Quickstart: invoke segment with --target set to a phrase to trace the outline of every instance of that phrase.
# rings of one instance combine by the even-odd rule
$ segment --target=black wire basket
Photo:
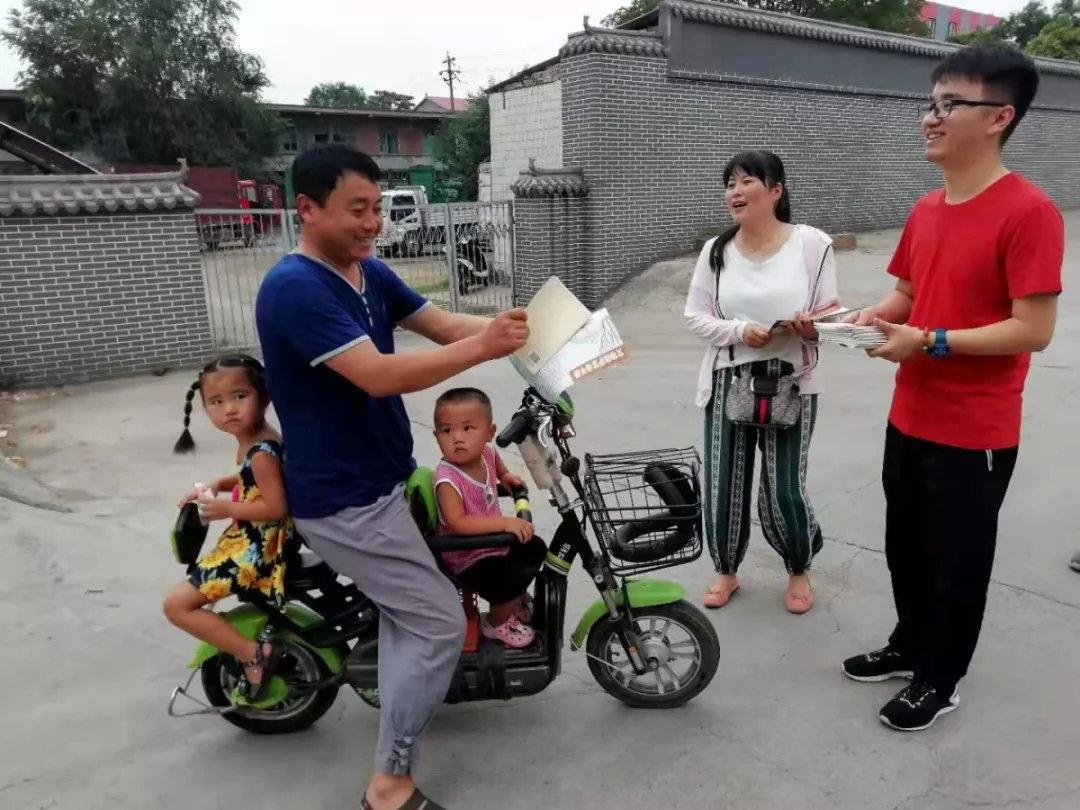
[[[701,461],[695,448],[657,450],[607,455],[585,455],[585,501],[602,549],[613,572],[620,575],[638,574],[695,561],[702,553],[702,515],[700,477]]]

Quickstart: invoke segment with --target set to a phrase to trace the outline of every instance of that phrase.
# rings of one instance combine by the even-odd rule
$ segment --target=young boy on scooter
[[[508,489],[525,486],[521,478],[509,472],[491,443],[496,434],[491,403],[487,395],[476,388],[456,388],[443,393],[436,402],[434,418],[435,435],[443,456],[435,471],[440,534],[473,535],[507,532],[516,535],[522,543],[512,548],[490,548],[442,553],[443,564],[462,584],[490,603],[490,611],[481,617],[480,628],[486,638],[500,641],[508,647],[518,649],[529,646],[536,636],[531,626],[532,602],[527,591],[546,555],[546,545],[533,535],[533,524],[519,518],[503,516],[499,507],[498,488],[500,484]]]

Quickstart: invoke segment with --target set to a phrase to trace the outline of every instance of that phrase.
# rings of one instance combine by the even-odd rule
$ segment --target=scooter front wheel
[[[588,665],[595,679],[604,690],[626,704],[636,708],[673,708],[684,704],[705,689],[715,674],[719,660],[719,641],[713,626],[701,611],[686,601],[631,610],[641,642],[641,653],[650,670],[640,674],[635,672],[618,635],[616,622],[605,616],[591,628],[586,644]]]

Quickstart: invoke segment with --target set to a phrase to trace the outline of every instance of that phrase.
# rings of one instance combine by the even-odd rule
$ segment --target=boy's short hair
[[[482,405],[486,410],[489,420],[493,421],[493,408],[489,397],[480,389],[469,387],[459,387],[448,390],[439,396],[435,404],[435,414],[437,414],[440,407],[445,404],[452,404],[472,402]]]
[[[364,153],[342,144],[320,144],[307,149],[296,157],[290,169],[295,194],[307,196],[321,208],[342,176],[347,172],[355,172],[377,185],[382,175],[381,170],[372,158]]]
[[[1007,141],[1032,104],[1039,86],[1039,74],[1033,59],[1014,46],[1004,43],[994,43],[967,47],[954,51],[936,66],[931,77],[934,84],[946,77],[980,80],[1000,100],[1008,102],[1015,108],[1015,117],[1003,133],[1002,144]]]

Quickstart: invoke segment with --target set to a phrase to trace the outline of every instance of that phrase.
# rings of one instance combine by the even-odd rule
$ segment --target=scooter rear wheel
[[[588,665],[595,679],[604,690],[624,703],[635,708],[672,708],[683,705],[706,688],[715,674],[719,660],[719,641],[713,626],[701,611],[685,601],[633,610],[634,622],[641,639],[643,657],[653,665],[648,673],[635,673],[617,633],[617,624],[606,615],[591,628],[586,645]]]
[[[261,734],[283,734],[296,732],[310,727],[330,709],[336,699],[338,687],[332,686],[315,691],[292,694],[279,705],[267,708],[241,707],[222,715],[225,720],[252,733]],[[201,672],[202,685],[209,702],[214,706],[223,707],[231,705],[230,695],[239,681],[240,665],[236,660],[219,654],[204,663]],[[328,678],[331,674],[319,657],[306,647],[286,642],[286,649],[278,668],[277,676],[283,677],[289,682],[314,682]]]

